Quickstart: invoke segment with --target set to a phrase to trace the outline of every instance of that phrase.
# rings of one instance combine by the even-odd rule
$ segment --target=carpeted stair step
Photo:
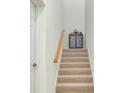
[[[93,87],[93,83],[57,83],[56,89],[56,93],[93,93],[94,89]]]
[[[92,75],[90,65],[88,54],[88,49],[64,49],[63,52],[61,60],[60,67],[58,73],[56,88],[56,93],[94,93],[94,88]]]
[[[88,53],[76,52],[66,52],[68,53],[63,53],[62,57],[88,57]]]
[[[86,62],[64,62],[60,64],[60,68],[90,68],[90,63]]]
[[[89,58],[87,57],[62,57],[61,61],[64,62],[88,62],[89,60]]]
[[[63,52],[88,52],[88,49],[64,49]]]
[[[59,75],[57,80],[59,84],[60,83],[91,83],[92,81],[92,76],[90,75]]]
[[[59,75],[91,75],[91,69],[89,68],[72,68],[74,69],[68,68],[63,68],[62,70],[62,67],[59,71]]]

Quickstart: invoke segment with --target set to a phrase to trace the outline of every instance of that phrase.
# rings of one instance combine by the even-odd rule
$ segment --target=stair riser
[[[65,57],[60,60],[63,62],[88,62],[89,61],[87,57],[85,58],[86,57],[82,58],[77,58],[71,57],[73,58],[67,58]]]
[[[88,50],[86,49],[64,49],[63,52],[88,52]]]
[[[67,91],[62,92],[64,91],[58,91],[55,93],[95,93],[93,91],[91,92],[87,92],[77,91],[79,92],[72,91],[68,92],[70,91],[65,92]]]
[[[80,86],[76,87],[68,87],[64,86],[62,87],[58,86],[56,90],[56,93],[93,93],[94,89],[93,90],[93,86],[88,86],[84,87]]]
[[[90,64],[62,64],[61,63],[60,68],[90,68]]]
[[[59,75],[91,75],[91,71],[89,70],[59,70]]]
[[[92,77],[58,77],[58,83],[87,83],[92,82]]]
[[[88,54],[78,53],[65,53],[61,56],[66,57],[88,57]]]

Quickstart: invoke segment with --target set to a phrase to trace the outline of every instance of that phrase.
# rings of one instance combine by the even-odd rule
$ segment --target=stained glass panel
[[[70,47],[75,48],[75,36],[71,36],[70,39]]]
[[[69,48],[83,48],[83,34],[80,32],[74,32],[70,34],[69,35]]]
[[[76,47],[79,48],[80,48],[82,43],[81,44],[82,39],[81,41],[81,36],[76,36],[75,40],[76,38]]]

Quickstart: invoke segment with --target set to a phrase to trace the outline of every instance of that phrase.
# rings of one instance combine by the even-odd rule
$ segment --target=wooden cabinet
[[[69,48],[83,48],[83,36],[82,32],[74,32],[70,34],[69,35]]]

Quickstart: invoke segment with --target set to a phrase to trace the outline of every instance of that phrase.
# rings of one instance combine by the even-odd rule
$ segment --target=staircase
[[[64,49],[63,52],[61,61],[58,75],[57,80],[56,89],[56,93],[94,93],[94,89],[93,80],[92,78],[90,65],[88,55],[88,50],[86,49]]]

